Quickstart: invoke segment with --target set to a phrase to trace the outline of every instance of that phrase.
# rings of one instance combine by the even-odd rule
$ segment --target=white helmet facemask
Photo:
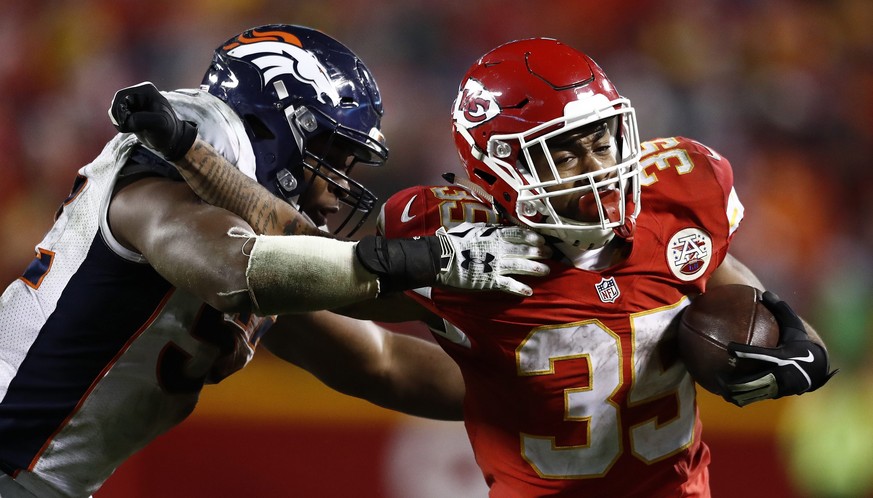
[[[486,155],[482,159],[494,172],[517,190],[518,194],[514,216],[519,222],[544,234],[556,237],[570,245],[582,249],[591,249],[604,246],[617,233],[629,237],[640,208],[640,144],[634,110],[626,98],[609,101],[604,95],[594,95],[587,98],[569,103],[565,106],[564,115],[518,134],[495,135],[490,138]],[[611,132],[614,150],[617,156],[615,165],[596,171],[561,178],[551,155],[550,140],[566,133],[604,121]],[[584,196],[590,221],[581,221],[559,215],[552,203],[553,198],[567,195]],[[542,179],[533,166],[532,153],[543,155],[551,171],[550,178]],[[518,150],[518,164],[510,165],[505,159],[511,157],[513,149]]]

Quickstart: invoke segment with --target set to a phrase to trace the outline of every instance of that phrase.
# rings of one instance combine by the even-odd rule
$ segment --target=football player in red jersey
[[[468,177],[446,186],[411,187],[391,197],[383,207],[379,228],[389,238],[423,235],[450,226],[458,236],[473,223],[509,223],[532,228],[549,238],[555,251],[549,278],[529,280],[533,295],[513,296],[488,292],[474,294],[427,287],[405,293],[421,307],[401,309],[399,296],[383,296],[373,307],[342,310],[391,320],[376,309],[387,304],[394,316],[426,318],[438,342],[459,367],[461,375],[446,376],[444,383],[464,381],[451,392],[464,392],[463,417],[478,462],[493,496],[709,496],[708,472],[709,452],[702,440],[693,382],[677,356],[671,324],[693,297],[713,286],[736,283],[765,288],[755,274],[728,253],[729,244],[743,217],[743,207],[733,187],[733,174],[728,160],[705,145],[679,136],[640,142],[634,110],[591,58],[553,39],[529,39],[504,44],[479,59],[464,76],[453,109],[453,132]],[[759,373],[740,379],[725,379],[726,399],[738,405],[812,391],[822,386],[830,376],[827,350],[814,330],[771,292],[762,299],[779,319],[781,338],[778,348],[731,347],[738,361],[756,364]],[[325,313],[307,317],[307,340],[328,344],[323,357],[344,350],[337,338],[357,327],[354,321]],[[370,358],[388,373],[411,367],[388,340]],[[496,270],[490,253],[473,249],[456,254],[461,266],[485,274]],[[286,338],[270,334],[271,350],[291,361],[318,365],[324,359],[281,345]],[[355,394],[383,403],[363,386]]]
[[[467,173],[468,196],[455,189],[419,187],[399,193],[386,203],[381,221],[387,237],[420,235],[433,226],[451,226],[478,210],[495,210],[501,219],[532,228],[550,238],[558,256],[551,263],[550,277],[531,283],[534,295],[518,299],[489,293],[475,296],[435,289],[409,295],[443,318],[450,333],[436,338],[461,367],[466,389],[464,419],[477,460],[495,496],[708,496],[708,449],[702,441],[693,383],[675,352],[673,321],[692,297],[712,286],[735,283],[765,288],[749,269],[728,254],[729,244],[743,216],[728,160],[705,145],[680,136],[640,142],[633,108],[591,58],[553,39],[530,39],[504,44],[480,58],[464,76],[453,109],[453,135]],[[770,292],[764,300],[781,318],[782,343],[776,350],[736,346],[738,361],[759,361],[760,373],[743,379],[726,379],[729,401],[740,404],[818,389],[829,377],[827,352],[817,335]],[[488,265],[474,254],[467,257],[470,265]]]

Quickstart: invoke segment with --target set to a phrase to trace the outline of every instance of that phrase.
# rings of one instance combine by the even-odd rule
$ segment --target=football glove
[[[759,373],[739,379],[723,380],[723,398],[739,406],[744,406],[760,400],[771,399],[813,391],[824,385],[836,372],[830,370],[827,350],[819,344],[811,341],[802,321],[789,305],[772,292],[766,291],[763,295],[761,301],[774,316],[779,326],[780,338],[776,348],[766,348],[734,343],[729,344],[727,352],[739,362],[759,362],[761,369]]]
[[[134,133],[143,144],[159,152],[169,161],[175,161],[183,157],[195,142],[197,135],[197,126],[192,122],[180,120],[175,113],[166,97],[149,81],[117,91],[110,104],[109,115],[112,123],[120,133]]]
[[[442,226],[435,234],[439,240],[441,249],[439,272],[436,282],[446,286],[471,290],[498,290],[521,296],[532,296],[532,289],[527,285],[506,275],[520,275],[543,276],[549,274],[549,266],[535,260],[550,257],[551,252],[542,236],[530,230],[515,226],[492,226],[466,222],[447,230]]]
[[[550,267],[534,260],[548,258],[551,253],[543,237],[527,229],[511,226],[503,227],[464,223],[448,230],[442,227],[432,236],[403,239],[389,239],[372,235],[362,238],[355,248],[357,258],[362,266],[379,278],[380,294],[428,286],[439,285],[469,290],[497,290],[523,296],[532,295],[532,288],[506,275],[524,275],[543,276],[548,274]]]

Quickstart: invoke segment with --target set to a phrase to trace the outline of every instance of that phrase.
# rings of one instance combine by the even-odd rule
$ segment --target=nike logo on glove
[[[405,223],[410,221],[417,216],[415,215],[410,215],[410,210],[414,201],[417,197],[417,193],[409,200],[404,209],[402,213],[400,218],[401,222]]]
[[[806,356],[804,357],[794,357],[788,359],[791,360],[806,362],[812,362],[814,359],[812,352],[808,350]]]

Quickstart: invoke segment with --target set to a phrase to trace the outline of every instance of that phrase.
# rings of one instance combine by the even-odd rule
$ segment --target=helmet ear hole
[[[255,137],[259,139],[267,140],[271,140],[275,139],[275,135],[273,133],[261,119],[252,114],[245,114],[244,119]]]

